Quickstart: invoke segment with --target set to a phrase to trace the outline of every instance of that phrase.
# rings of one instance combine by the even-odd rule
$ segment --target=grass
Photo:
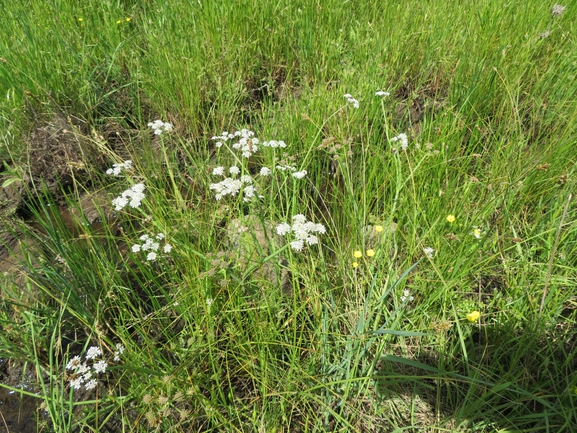
[[[38,399],[39,431],[357,431],[568,432],[576,429],[575,266],[577,232],[574,194],[576,121],[574,8],[552,16],[551,5],[537,2],[379,2],[160,2],[54,2],[6,3],[0,29],[0,112],[4,190],[18,206],[2,206],[4,225],[21,244],[11,247],[18,264],[0,285],[0,357],[36,374],[25,385],[10,382],[4,367],[1,386]],[[235,166],[252,177],[259,199],[244,201],[242,192],[215,200],[213,168]],[[85,356],[90,347],[99,347],[109,366],[92,391],[69,383],[80,375],[66,365],[75,356]],[[278,236],[274,227],[298,214],[325,227],[315,244],[292,250],[293,234]],[[247,159],[226,145],[217,149],[211,137],[245,128],[255,132],[260,150]],[[146,185],[142,205],[115,210],[111,200],[138,183]],[[131,248],[160,233],[158,256],[153,262]],[[172,132],[154,136],[147,124],[159,118],[174,125]],[[134,166],[117,177],[104,174],[107,169],[130,158]],[[289,165],[308,172],[302,180],[275,166]],[[409,149],[392,151],[401,132],[409,137]],[[263,147],[267,140],[284,140],[286,148]],[[358,110],[342,96],[347,93],[360,101]],[[258,175],[261,166],[273,169],[269,177]],[[471,323],[466,316],[476,310],[481,316]],[[118,343],[126,350],[113,362]]]

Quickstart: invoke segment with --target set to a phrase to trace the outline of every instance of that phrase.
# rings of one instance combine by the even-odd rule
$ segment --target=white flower
[[[140,206],[141,202],[145,197],[143,193],[145,189],[144,184],[140,183],[142,184],[137,184],[125,191],[118,197],[111,202],[115,206],[115,210],[120,210],[128,204],[132,207],[136,208]]]
[[[79,376],[69,381],[71,387],[76,388],[77,388],[81,387],[83,382],[82,377]]]
[[[296,238],[299,240],[303,240],[307,239],[309,235],[307,231],[301,226],[297,226],[296,224],[294,225],[293,225],[292,229]]]
[[[302,170],[302,171],[292,173],[292,176],[298,179],[302,179],[303,178],[306,176],[307,172],[306,170]]]
[[[269,176],[271,174],[271,170],[267,167],[262,167],[260,171],[260,175],[263,176]]]
[[[390,93],[385,91],[378,91],[374,94],[377,96],[384,96],[382,97],[390,96]]]
[[[156,239],[159,240],[161,240],[165,238],[165,234],[163,233],[159,233],[156,235]]]
[[[168,244],[166,244],[163,249],[163,252],[166,253],[170,253],[172,249],[172,245]]]
[[[246,186],[243,191],[244,197],[244,201],[247,202],[254,198],[256,189],[255,188],[254,186],[250,185],[248,186]]]
[[[353,104],[354,108],[358,109],[359,107],[359,101],[352,97],[353,96],[349,94],[345,94],[344,96],[348,101],[349,103]]]
[[[301,251],[304,245],[303,240],[296,240],[290,243],[292,249],[296,251]]]
[[[253,180],[251,176],[247,175],[244,175],[240,177],[241,182],[248,184],[252,184]]]
[[[112,201],[112,205],[114,206],[116,211],[122,210],[128,203],[128,199],[124,197],[117,197]]]
[[[293,220],[295,223],[304,224],[305,224],[307,220],[305,216],[302,214],[297,214],[293,216]]]
[[[437,251],[430,247],[425,247],[423,250],[427,257],[432,258],[435,256],[436,252]]]
[[[169,132],[173,129],[173,125],[167,122],[166,123],[160,120],[156,120],[153,122],[151,122],[147,124],[153,131],[155,135],[160,135],[164,132]]]
[[[118,349],[114,352],[114,356],[113,360],[117,363],[120,359],[120,355],[122,355],[125,350],[124,346],[122,344],[118,343],[116,345],[116,349]]]
[[[137,244],[136,244],[131,247],[133,248],[131,248],[134,253],[136,253],[140,252],[141,248],[141,245]]]
[[[470,234],[474,236],[477,239],[481,239],[481,238],[484,233],[476,226],[474,226],[472,231]]]
[[[101,373],[105,373],[108,366],[107,362],[103,360],[101,360],[93,364],[94,371],[98,374]]]
[[[105,174],[112,175],[116,176],[114,177],[118,177],[123,169],[128,170],[132,168],[132,162],[131,160],[127,160],[122,163],[114,164],[113,163],[113,168],[108,169]]]
[[[75,372],[76,374],[81,375],[85,374],[85,373],[89,372],[90,368],[84,363],[82,363],[77,369]]]
[[[222,176],[224,175],[225,171],[224,167],[220,166],[215,168],[214,168],[212,172],[212,175],[217,175]]]
[[[66,369],[69,370],[78,368],[81,364],[81,357],[79,356],[75,356],[70,360],[66,366]]]
[[[277,148],[286,148],[286,144],[282,141],[270,140],[272,141],[264,142],[263,141],[262,146],[266,147]]]
[[[566,10],[566,6],[561,5],[559,4],[555,4],[551,9],[551,14],[554,16],[558,16],[562,14]]]
[[[401,302],[409,302],[415,299],[414,298],[414,297],[410,295],[410,291],[406,289],[404,290],[403,291],[403,296],[400,297]]]
[[[296,251],[301,251],[304,247],[305,243],[309,245],[314,245],[319,243],[318,237],[311,233],[325,233],[326,231],[324,225],[315,223],[307,220],[305,216],[301,214],[293,215],[293,222],[292,226],[287,223],[281,223],[276,226],[276,230],[279,235],[284,236],[292,232],[294,236],[294,240],[290,244],[292,249]]]
[[[408,139],[406,134],[402,133],[397,136],[390,139],[392,140],[389,141],[393,142],[400,141],[401,145],[401,150],[404,151],[408,148]]]
[[[239,192],[242,187],[242,183],[240,180],[229,178],[225,178],[224,180],[218,183],[210,185],[210,189],[217,191],[216,198],[219,201],[223,196],[228,195],[234,196]]]
[[[325,226],[321,224],[316,224],[316,226],[314,230],[312,230],[320,234],[325,234],[326,232]]]
[[[96,379],[92,379],[85,384],[85,389],[87,390],[91,390],[97,387],[97,383]]]
[[[213,299],[211,298],[207,298],[206,301],[207,306],[211,307],[210,306],[212,305],[213,301]]]
[[[313,245],[318,244],[318,240],[317,236],[313,235],[309,235],[306,239],[307,244],[309,245]]]
[[[100,348],[96,346],[92,346],[87,350],[86,357],[87,360],[96,358],[97,357],[101,355],[102,355],[101,349]]]
[[[149,254],[148,252],[147,259],[149,261],[154,261],[156,259],[157,255],[155,252],[150,252]]]
[[[237,175],[241,172],[240,171],[239,167],[235,166],[233,166],[229,168],[229,173],[233,175]]]
[[[285,223],[280,223],[282,224],[277,225],[276,230],[279,235],[283,236],[291,232],[291,227],[289,224]]]

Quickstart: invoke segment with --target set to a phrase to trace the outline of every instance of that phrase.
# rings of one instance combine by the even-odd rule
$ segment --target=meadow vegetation
[[[6,397],[25,399],[42,432],[161,432],[219,431],[353,432],[577,432],[576,314],[577,218],[575,198],[577,143],[577,8],[529,0],[425,1],[100,0],[4,1],[0,30],[0,137],[1,179],[0,384]],[[6,412],[0,430],[17,431],[18,423],[8,424]]]

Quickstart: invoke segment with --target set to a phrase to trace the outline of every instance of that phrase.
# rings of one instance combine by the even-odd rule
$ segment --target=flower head
[[[433,258],[436,252],[433,248],[429,247],[422,248],[426,256],[431,259]]]
[[[66,368],[67,370],[76,369],[81,365],[81,357],[79,356],[75,356],[67,363]]]
[[[558,16],[564,13],[565,9],[566,11],[566,6],[565,6],[558,4],[556,4],[552,6],[551,11],[551,15],[554,16]]]
[[[472,311],[466,315],[466,319],[470,322],[475,322],[479,319],[481,314],[480,313],[479,311]]]
[[[87,350],[86,357],[87,360],[93,359],[103,354],[100,348],[96,346],[92,346]]]
[[[450,223],[451,223],[455,222],[456,218],[454,215],[450,214],[448,216],[447,214],[446,221]]]
[[[395,142],[399,141],[401,144],[401,150],[403,151],[407,150],[408,146],[408,139],[406,134],[402,133],[397,136],[390,139],[391,142]]]
[[[381,225],[375,225],[374,228],[375,231],[378,232],[382,232],[383,230],[383,226]]]
[[[390,93],[385,91],[378,91],[374,94],[377,96],[385,97],[390,96]]]
[[[473,227],[473,229],[471,233],[470,234],[474,236],[476,239],[480,239],[482,237],[483,233],[478,227]]]
[[[353,268],[357,268],[359,265],[357,261],[353,261],[355,262],[352,262],[352,266]]]
[[[304,248],[305,244],[310,245],[318,244],[318,238],[316,234],[322,234],[326,232],[325,228],[322,224],[318,224],[311,221],[307,221],[307,218],[301,214],[297,214],[292,217],[293,223],[292,225],[285,223],[281,223],[276,226],[276,232],[281,236],[285,236],[291,233],[293,234],[295,239],[290,244],[292,249],[296,251],[300,251]]]
[[[140,183],[142,184],[137,184],[125,191],[118,197],[113,200],[112,203],[115,207],[115,210],[121,210],[127,205],[133,208],[137,208],[141,205],[141,201],[145,198],[144,192],[145,188],[144,184]]]
[[[160,135],[164,132],[168,132],[172,131],[173,127],[173,125],[167,122],[164,122],[160,120],[156,120],[153,122],[151,122],[147,124],[153,131],[155,135]]]
[[[371,257],[375,256],[376,253],[375,252],[373,249],[368,249],[366,252],[367,257]]]
[[[115,177],[119,176],[122,170],[130,170],[132,167],[132,162],[131,160],[127,160],[122,163],[113,164],[113,167],[107,170],[106,174],[110,175],[114,175]]]
[[[356,258],[361,258],[363,255],[362,251],[358,250],[356,250],[355,252],[354,250],[353,256]]]
[[[409,290],[408,289],[404,289],[406,290],[403,290],[403,296],[400,297],[401,302],[409,302],[413,300],[415,300],[414,299],[413,295],[412,297]]]
[[[354,98],[353,98],[351,94],[345,94],[344,96],[347,100],[348,102],[352,104],[354,108],[358,109],[359,107],[359,101]]]

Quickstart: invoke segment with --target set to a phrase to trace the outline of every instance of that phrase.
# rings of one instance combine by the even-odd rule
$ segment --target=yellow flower
[[[359,266],[358,262],[354,261],[352,264],[353,268],[357,268]]]
[[[120,24],[121,22],[121,20],[117,20],[117,22],[115,23]]]
[[[128,17],[124,20],[127,22],[131,21],[131,19],[132,18]]]
[[[366,251],[366,255],[369,257],[373,257],[375,255],[375,251],[373,249],[369,249]]]
[[[453,215],[451,214],[447,216],[446,219],[449,223],[453,223],[456,219],[457,218]]]
[[[83,21],[83,18],[79,17],[81,18],[78,18],[78,21],[81,22]]]
[[[466,317],[469,322],[473,322],[477,321],[480,317],[480,315],[481,315],[479,311],[472,311],[472,312],[466,315]]]
[[[374,229],[377,232],[381,232],[383,231],[383,227],[380,225],[376,225],[375,224]]]
[[[354,251],[354,254],[353,254],[355,258],[361,258],[363,254],[362,253],[360,250],[358,250]]]

